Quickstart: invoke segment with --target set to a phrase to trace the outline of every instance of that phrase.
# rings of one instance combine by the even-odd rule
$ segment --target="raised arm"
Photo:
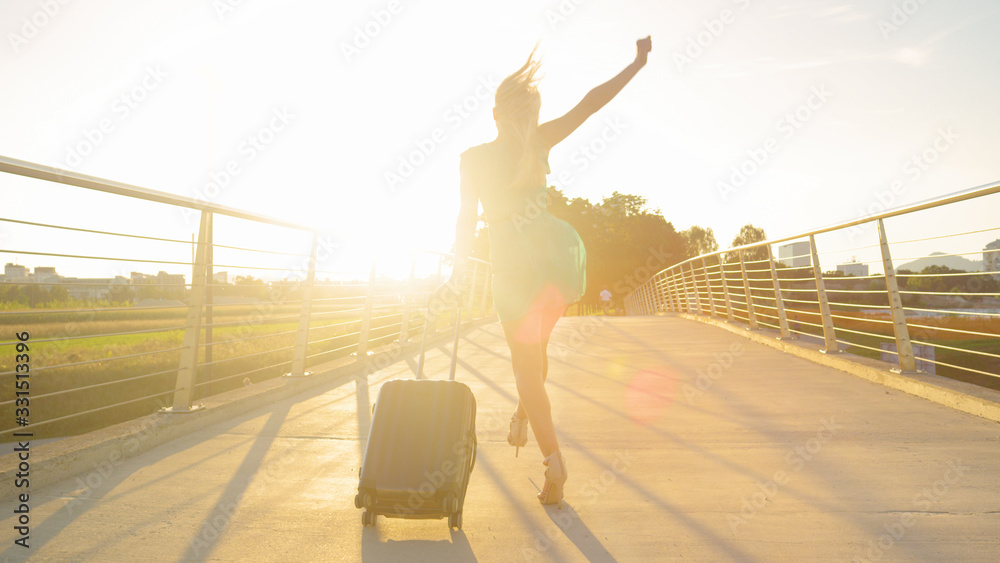
[[[646,63],[648,53],[651,49],[651,37],[647,37],[637,41],[637,52],[635,60],[617,75],[608,81],[594,88],[573,108],[563,116],[540,125],[538,130],[540,138],[547,148],[551,148],[560,142],[579,127],[587,118],[599,110],[618,94]]]

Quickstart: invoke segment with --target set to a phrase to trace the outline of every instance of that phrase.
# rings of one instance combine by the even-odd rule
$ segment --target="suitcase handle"
[[[453,288],[450,283],[446,282],[431,292],[428,302],[427,309],[428,313],[425,318],[425,322],[417,368],[416,373],[416,379],[424,379],[423,370],[426,342],[429,330],[432,320],[436,321],[436,317],[432,317],[432,305],[434,301],[444,290]],[[460,290],[456,298],[456,319],[452,357],[449,376],[449,380],[454,380],[457,366],[457,348],[461,327],[462,300]]]

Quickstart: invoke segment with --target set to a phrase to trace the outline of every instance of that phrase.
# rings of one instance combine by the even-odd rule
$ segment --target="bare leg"
[[[548,456],[559,449],[551,416],[551,409],[544,383],[547,373],[547,345],[551,332],[562,313],[562,309],[541,313],[532,313],[517,321],[502,324],[511,352],[512,362],[518,391],[519,401],[515,416],[522,418],[527,416],[543,456]],[[525,339],[526,334],[534,337]]]
[[[548,367],[547,346],[548,346],[551,333],[564,311],[560,310],[552,310],[554,311],[544,313],[541,317],[541,325],[540,329],[542,366],[542,382],[546,382]],[[522,419],[527,416],[522,403],[519,399],[515,412],[515,416]]]

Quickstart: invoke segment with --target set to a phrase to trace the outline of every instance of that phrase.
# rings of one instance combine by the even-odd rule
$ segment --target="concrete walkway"
[[[370,408],[384,380],[412,376],[412,357],[375,374],[369,381],[332,385],[202,430],[129,459],[32,492],[30,550],[13,545],[14,503],[3,498],[0,559],[43,561],[551,561],[775,560],[996,561],[1000,548],[1000,426],[749,341],[717,327],[672,317],[564,318],[553,337],[548,388],[570,475],[563,509],[541,507],[534,498],[544,472],[533,438],[518,459],[504,440],[516,394],[503,337],[496,324],[474,329],[461,340],[458,379],[470,384],[478,400],[479,457],[468,492],[463,531],[449,531],[445,520],[400,520],[380,518],[376,528],[363,528],[353,498]],[[429,354],[428,374],[447,374],[447,348],[441,347]]]

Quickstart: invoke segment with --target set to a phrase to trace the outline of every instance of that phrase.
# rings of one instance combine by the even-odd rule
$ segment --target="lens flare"
[[[545,285],[538,293],[531,305],[528,312],[520,323],[519,327],[515,335],[515,340],[522,343],[531,344],[539,343],[543,339],[542,331],[544,326],[551,328],[562,314],[566,306],[565,298],[556,286],[550,283]]]
[[[626,387],[624,400],[626,412],[633,421],[645,427],[660,419],[672,403],[676,394],[678,386],[678,379],[669,369],[663,368],[641,371],[634,376]]]

